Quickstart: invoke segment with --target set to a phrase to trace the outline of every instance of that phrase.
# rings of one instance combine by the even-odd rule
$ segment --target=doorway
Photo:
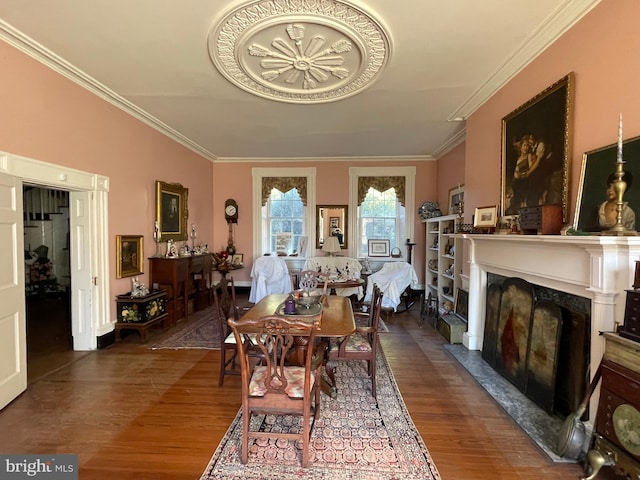
[[[25,252],[30,250],[24,243],[24,227],[23,184],[36,185],[69,193],[70,286],[70,304],[73,353],[78,354],[98,348],[98,339],[107,338],[113,331],[113,323],[110,319],[109,298],[108,202],[109,177],[44,162],[0,151],[0,230],[4,247],[0,252],[0,318],[9,318],[13,321],[2,323],[2,334],[0,338],[0,362],[5,368],[0,370],[0,409],[27,388],[27,366],[25,280]]]
[[[27,379],[29,384],[74,360],[70,295],[71,289],[69,207],[69,192],[62,190],[27,184],[23,184],[23,215],[25,278],[25,300],[27,356]]]

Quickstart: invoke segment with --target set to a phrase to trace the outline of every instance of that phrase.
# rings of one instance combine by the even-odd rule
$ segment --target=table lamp
[[[338,243],[338,238],[334,236],[329,236],[331,237],[326,238],[323,244],[322,251],[327,253],[330,256],[335,256],[341,249],[339,242]]]

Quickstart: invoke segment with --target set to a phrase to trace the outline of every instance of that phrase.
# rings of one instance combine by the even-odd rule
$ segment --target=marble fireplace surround
[[[623,323],[626,296],[625,290],[632,288],[636,260],[640,260],[640,236],[571,236],[549,235],[486,235],[462,234],[458,237],[465,239],[465,254],[469,264],[469,306],[468,329],[463,338],[463,345],[470,350],[482,350],[486,305],[487,273],[493,273],[507,277],[519,277],[531,283],[591,299],[591,343],[590,350],[592,378],[604,352],[604,340],[598,333],[602,331],[612,331],[616,322]],[[596,402],[590,402],[590,419],[595,417]]]

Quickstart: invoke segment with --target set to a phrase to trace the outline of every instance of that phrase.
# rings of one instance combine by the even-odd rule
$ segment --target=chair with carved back
[[[360,312],[353,312],[357,322],[356,330],[353,334],[331,342],[327,356],[328,361],[362,360],[366,360],[368,373],[371,379],[371,388],[372,396],[376,399],[376,360],[378,341],[378,333],[380,317],[381,313],[382,301],[384,295],[377,285],[373,285],[371,304],[368,313]],[[327,368],[327,374],[335,387],[335,379],[333,369]]]
[[[314,348],[307,349],[303,366],[293,366],[288,364],[286,360],[289,350],[295,346],[295,338],[301,336],[308,337],[308,345],[315,346],[316,333],[319,325],[316,321],[307,321],[273,315],[254,319],[227,320],[236,337],[242,374],[242,409],[243,427],[241,457],[242,463],[248,463],[249,439],[261,439],[272,440],[287,439],[293,441],[300,441],[302,445],[302,467],[307,468],[309,461],[309,447],[311,432],[319,414],[321,373],[322,362],[314,361]],[[255,414],[301,417],[301,425],[295,427],[290,431],[258,431],[250,429],[251,416]],[[256,365],[242,340],[243,336],[255,333],[258,347],[261,351],[263,358],[260,364]]]
[[[317,291],[321,291],[322,295],[326,296],[328,293],[329,274],[310,270],[306,270],[298,273],[298,284],[300,289],[310,292]]]
[[[240,371],[237,367],[236,359],[238,351],[235,337],[227,322],[228,318],[239,319],[239,312],[236,301],[235,288],[233,277],[223,278],[218,284],[212,287],[212,294],[215,311],[218,316],[218,324],[220,339],[220,363],[219,386],[223,385],[225,375],[240,375]],[[246,337],[245,341],[252,341],[250,337]]]

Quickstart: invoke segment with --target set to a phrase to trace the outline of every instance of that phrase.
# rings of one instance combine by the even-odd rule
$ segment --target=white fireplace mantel
[[[469,304],[468,329],[462,341],[469,350],[482,350],[486,305],[487,272],[509,277],[519,277],[531,283],[591,299],[591,370],[592,377],[604,352],[604,341],[598,332],[614,330],[615,324],[623,322],[626,296],[624,291],[632,288],[637,260],[640,260],[640,236],[570,236],[548,235],[488,235],[460,234],[466,241],[465,249],[469,265]]]

